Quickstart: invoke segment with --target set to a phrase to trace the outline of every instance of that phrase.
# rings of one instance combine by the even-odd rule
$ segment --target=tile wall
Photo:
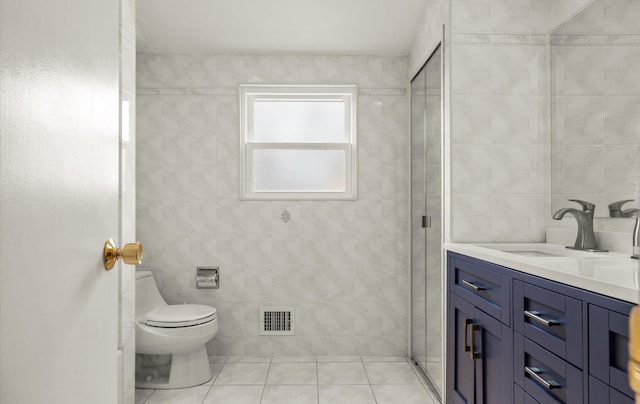
[[[626,204],[624,208],[640,207],[640,100],[640,82],[636,74],[640,69],[640,25],[634,16],[640,15],[640,2],[622,0],[617,2],[598,1],[552,36],[551,59],[552,79],[552,138],[553,143],[552,166],[552,210],[572,205],[567,199],[584,199],[596,204],[596,216],[609,217],[608,204],[618,200],[637,199]],[[632,220],[597,223],[599,228],[630,232],[633,225]],[[576,226],[574,219],[550,223],[551,227]]]
[[[221,330],[207,346],[210,355],[338,355],[358,354],[403,355],[407,353],[408,323],[408,147],[407,57],[138,54],[137,85],[137,237],[145,246],[145,268],[153,270],[161,292],[169,303],[194,302],[216,306]],[[246,83],[319,84],[357,84],[358,89],[359,201],[239,201],[238,196],[238,85]],[[259,307],[263,305],[291,305],[296,308],[297,333],[289,337],[259,336]],[[222,269],[220,290],[196,290],[194,278],[197,265],[217,265]],[[287,224],[279,218],[286,209],[292,218]]]
[[[135,198],[136,178],[135,174],[136,150],[136,129],[135,120],[136,112],[135,103],[136,99],[135,74],[136,64],[135,29],[135,0],[121,0],[120,33],[120,68],[120,175],[119,214],[120,220],[118,245],[136,241],[136,213]],[[123,404],[133,404],[135,399],[134,373],[135,369],[135,266],[123,265],[120,261],[116,267],[119,272],[119,338],[118,347],[121,360],[119,372],[119,398]]]
[[[547,19],[548,31],[550,32],[574,16],[591,3],[596,0],[547,0],[547,9],[548,7]],[[622,0],[625,1],[635,1],[633,0]]]
[[[450,0],[426,0],[425,12],[419,25],[413,40],[409,53],[409,77],[413,78],[434,50],[437,44],[442,41],[444,24],[448,30],[449,18],[449,6]]]
[[[429,0],[427,9],[413,43],[409,57],[410,77],[415,74],[441,37],[441,25],[445,23],[445,37],[444,184],[444,240],[456,242],[527,241],[544,241],[551,210],[549,191],[551,187],[550,124],[548,93],[549,85],[546,34],[576,14],[594,0]],[[552,223],[571,227],[573,223]]]
[[[546,60],[547,0],[451,0],[451,7],[451,175],[451,242],[544,242],[547,211],[548,164],[546,155],[548,148],[547,111],[547,64]]]

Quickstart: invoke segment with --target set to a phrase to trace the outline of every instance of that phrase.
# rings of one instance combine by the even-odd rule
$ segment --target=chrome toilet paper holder
[[[196,269],[196,285],[197,289],[219,289],[219,267],[203,266],[197,266]]]

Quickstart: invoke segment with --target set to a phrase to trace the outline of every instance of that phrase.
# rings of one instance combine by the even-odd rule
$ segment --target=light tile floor
[[[424,379],[417,369],[404,357],[365,356],[283,357],[210,357],[210,363],[213,376],[212,380],[203,385],[185,389],[165,390],[136,389],[136,404],[339,404],[437,404],[438,402],[426,388]]]

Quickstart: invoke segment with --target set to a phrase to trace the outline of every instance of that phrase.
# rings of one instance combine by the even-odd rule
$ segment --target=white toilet
[[[165,360],[155,355],[171,355],[169,375],[162,375],[152,367],[144,367],[141,358],[136,365],[136,388],[168,389],[189,387],[205,383],[212,378],[205,345],[218,331],[216,308],[209,306],[192,304],[168,305],[159,293],[152,273],[148,271],[136,271],[136,354],[152,355],[150,360],[156,364],[168,366],[168,356]]]

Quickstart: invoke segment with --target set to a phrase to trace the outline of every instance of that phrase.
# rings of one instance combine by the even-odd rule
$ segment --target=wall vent
[[[295,335],[295,312],[293,307],[260,307],[260,335]]]

